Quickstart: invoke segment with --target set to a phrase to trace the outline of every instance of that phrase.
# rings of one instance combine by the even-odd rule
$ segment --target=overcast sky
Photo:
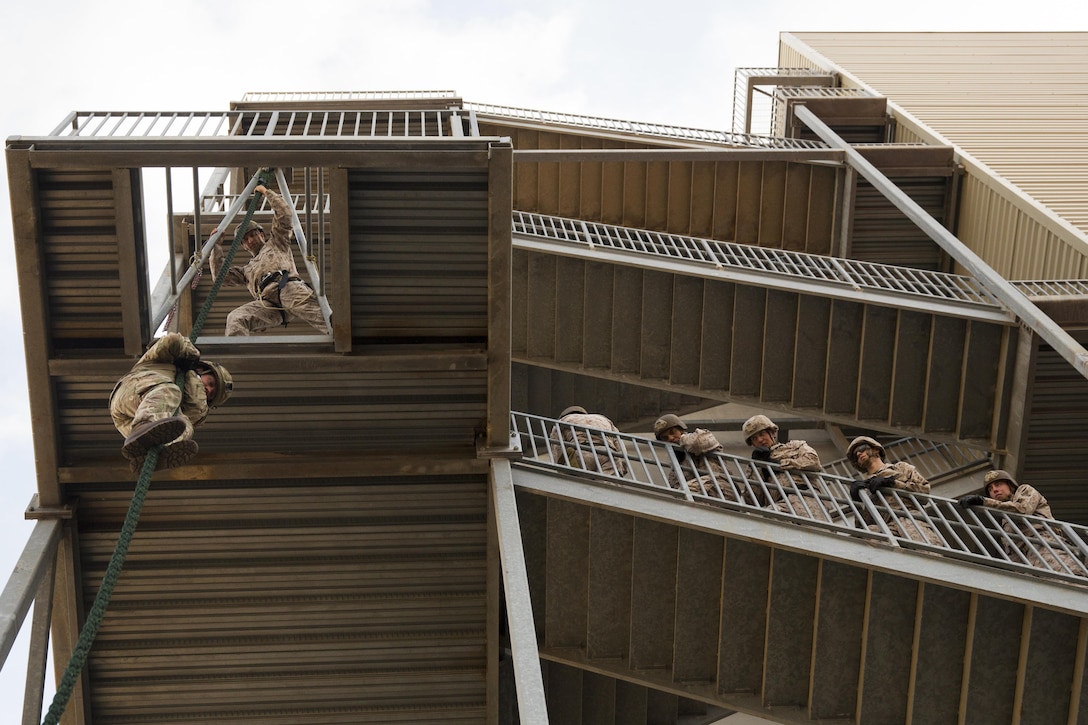
[[[925,0],[894,7],[854,0],[826,3],[777,0],[741,4],[730,0],[604,0],[485,1],[481,0],[314,0],[241,3],[221,0],[41,2],[23,1],[6,6],[0,37],[0,133],[4,137],[45,135],[71,111],[153,111],[224,110],[247,91],[331,91],[450,90],[468,101],[730,131],[735,68],[776,65],[780,31],[887,31],[1088,30],[1088,6],[1061,0],[984,5]],[[9,354],[0,361],[6,392],[0,399],[0,450],[5,470],[0,487],[0,576],[5,584],[33,526],[22,517],[35,487],[7,178],[0,174],[0,331]],[[27,642],[21,636],[0,676],[0,722],[16,722],[21,709]]]

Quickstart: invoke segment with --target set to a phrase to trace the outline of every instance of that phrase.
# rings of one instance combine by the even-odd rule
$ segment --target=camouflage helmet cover
[[[587,414],[586,409],[580,406],[570,406],[562,411],[559,417],[563,418],[571,414]]]
[[[251,219],[247,222],[243,221],[240,225],[243,236],[254,230],[264,231],[263,225]]]
[[[687,426],[679,417],[674,414],[666,414],[657,419],[654,425],[654,430],[655,436],[658,440],[662,440],[663,434],[668,430],[674,427],[678,427],[683,431],[687,431]]]
[[[215,408],[224,403],[230,398],[233,391],[233,380],[231,375],[227,369],[220,364],[215,362],[202,360],[194,367],[199,374],[210,373],[216,378],[216,391],[214,397],[208,401],[209,407]]]
[[[1019,485],[1009,472],[1001,469],[997,469],[987,473],[984,478],[984,491],[989,495],[991,485],[998,482],[1003,481],[1007,481],[1014,492]]]
[[[857,449],[864,445],[869,447],[878,451],[882,460],[886,459],[886,452],[883,446],[876,440],[868,436],[859,436],[852,441],[849,446],[846,454],[849,461],[859,470],[863,470],[858,465],[855,453]]]
[[[770,430],[775,437],[780,429],[766,415],[758,414],[747,419],[741,428],[747,445],[751,445],[751,440],[754,435],[764,430]]]

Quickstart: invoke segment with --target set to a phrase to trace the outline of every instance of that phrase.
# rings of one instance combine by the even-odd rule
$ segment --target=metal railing
[[[1010,281],[1010,284],[1027,297],[1088,296],[1088,280],[1082,279],[1068,279],[1064,280],[1028,280]]]
[[[399,101],[440,99],[445,100],[455,100],[459,97],[456,91],[448,90],[422,91],[404,90],[400,91],[357,91],[325,92],[248,92],[242,95],[242,103],[311,103],[364,101],[368,102],[383,101]]]
[[[754,77],[765,78],[779,78],[788,83],[791,78],[795,81],[803,77],[821,76],[830,79],[834,79],[834,74],[815,69],[805,68],[749,67],[735,69],[734,82],[733,131],[740,132],[748,129],[755,109],[748,108],[748,92],[749,80]],[[753,93],[759,92],[768,104],[767,117],[773,115],[773,95],[755,86]],[[775,128],[772,121],[768,120],[767,127],[770,132]]]
[[[1065,522],[981,507],[966,507],[951,499],[892,488],[860,491],[856,499],[851,494],[852,479],[829,472],[784,471],[773,464],[725,453],[709,453],[698,466],[690,457],[679,455],[680,447],[643,437],[588,427],[514,411],[511,425],[520,442],[523,457],[514,465],[543,468],[610,485],[619,485],[687,501],[787,520],[856,537],[1026,573],[1039,574],[1080,584],[1088,583],[1088,528]]]
[[[713,130],[623,120],[564,113],[560,113],[489,104],[465,102],[464,107],[478,116],[489,116],[515,119],[562,126],[571,126],[625,134],[681,140],[696,143],[723,145],[748,148],[803,149],[825,149],[823,142]]]
[[[513,218],[513,234],[582,246],[588,249],[598,248],[709,265],[719,269],[730,269],[788,278],[793,282],[801,280],[837,287],[845,293],[880,292],[919,298],[927,304],[934,302],[950,303],[987,311],[1010,319],[997,299],[971,277],[799,252],[657,232],[524,212],[515,212]]]
[[[935,442],[912,437],[905,437],[883,444],[887,462],[905,461],[915,466],[921,475],[932,483],[959,476],[974,470],[992,466],[992,456],[986,451],[954,443]],[[858,478],[859,474],[847,457],[823,463],[824,471],[846,478]]]
[[[467,136],[464,124],[467,120],[460,111],[448,109],[428,110],[270,110],[191,112],[73,112],[50,133],[50,137],[119,139],[126,138],[190,138],[194,139],[243,137],[284,139],[291,138],[450,138]]]

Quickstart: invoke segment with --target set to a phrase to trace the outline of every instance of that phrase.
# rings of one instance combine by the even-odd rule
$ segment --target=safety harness
[[[290,275],[289,270],[277,270],[263,275],[258,282],[259,300],[279,309],[282,321],[282,326],[286,327],[289,321],[287,311],[283,306],[281,298],[282,291],[288,283],[296,281],[306,283],[299,277]],[[276,286],[271,288],[272,284]]]

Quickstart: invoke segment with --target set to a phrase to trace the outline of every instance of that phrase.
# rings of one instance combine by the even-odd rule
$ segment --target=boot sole
[[[131,460],[140,459],[146,457],[146,452],[154,446],[167,443],[175,439],[185,431],[185,421],[177,417],[160,420],[134,439],[131,434],[126,440],[122,448],[122,454]]]

